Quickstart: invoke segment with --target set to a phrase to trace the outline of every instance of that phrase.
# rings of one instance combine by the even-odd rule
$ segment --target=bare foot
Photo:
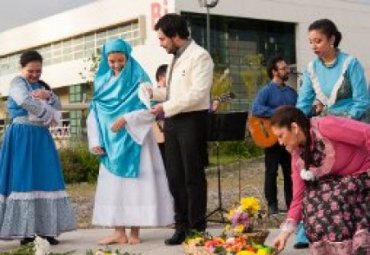
[[[130,235],[128,239],[128,243],[132,245],[135,245],[141,242],[140,238],[139,237],[139,227],[132,227],[131,230]]]
[[[135,244],[141,243],[141,239],[137,237],[134,237],[130,236],[128,240],[128,243],[132,245],[137,245]]]
[[[126,235],[127,234],[122,235],[116,234],[118,233],[113,233],[113,234],[105,238],[101,239],[98,243],[98,244],[103,245],[121,244],[125,244],[128,243],[128,239]]]

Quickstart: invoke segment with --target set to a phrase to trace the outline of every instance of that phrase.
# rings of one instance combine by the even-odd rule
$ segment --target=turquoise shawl
[[[120,39],[114,39],[106,42],[102,49],[101,56],[101,61],[95,77],[94,86],[94,95],[91,104],[90,109],[94,112],[98,128],[100,146],[106,151],[105,155],[101,156],[100,160],[107,170],[119,177],[129,177],[134,178],[138,176],[139,172],[141,150],[141,146],[135,142],[124,127],[116,133],[111,131],[111,127],[118,118],[130,112],[142,109],[146,109],[143,103],[139,100],[138,93],[138,88],[140,83],[150,81],[149,77],[140,65],[131,55],[132,48],[128,43]],[[126,57],[126,63],[120,74],[116,78],[108,64],[108,55],[113,52],[122,52]]]

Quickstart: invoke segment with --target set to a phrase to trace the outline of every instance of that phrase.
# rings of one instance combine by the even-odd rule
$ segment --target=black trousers
[[[273,146],[265,149],[265,183],[264,187],[265,197],[267,201],[269,206],[278,206],[277,195],[277,184],[278,168],[280,163],[282,168],[284,180],[284,189],[285,201],[288,209],[292,199],[292,190],[291,167],[291,157],[289,152],[282,146],[277,143]]]
[[[207,111],[198,111],[196,112],[182,113],[170,118],[165,119],[164,131],[165,141],[166,170],[170,191],[174,199],[175,207],[175,221],[177,229],[193,229],[201,231],[206,229],[206,222],[205,217],[207,205],[207,183],[205,173],[206,152],[207,140]]]

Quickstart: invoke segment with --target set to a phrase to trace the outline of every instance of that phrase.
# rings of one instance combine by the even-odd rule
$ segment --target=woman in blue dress
[[[314,109],[314,115],[322,116],[329,115],[334,115],[343,116],[365,122],[370,122],[370,100],[369,89],[364,70],[358,59],[342,51],[338,48],[341,41],[342,37],[336,26],[331,20],[325,19],[321,19],[313,22],[309,27],[309,42],[314,53],[317,57],[309,63],[307,69],[303,75],[302,85],[299,91],[298,96],[297,107],[307,115],[312,114],[311,110]],[[306,236],[302,224],[299,225],[295,248],[304,248],[308,247],[309,241]]]
[[[7,105],[11,123],[6,130],[3,142],[0,149],[0,239],[10,239],[21,238],[21,245],[32,241],[36,235],[44,237],[52,244],[57,244],[58,240],[54,238],[64,232],[74,230],[75,226],[74,216],[70,201],[65,189],[61,166],[54,142],[48,129],[49,124],[55,124],[60,117],[60,103],[58,98],[46,83],[40,80],[42,69],[42,57],[37,51],[27,51],[21,55],[20,61],[21,69],[21,74],[13,79],[11,83]]]

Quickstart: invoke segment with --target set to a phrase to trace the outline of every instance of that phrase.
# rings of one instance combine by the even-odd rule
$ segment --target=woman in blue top
[[[4,141],[0,150],[0,238],[8,239],[15,238],[23,238],[21,244],[33,241],[35,235],[45,236],[51,244],[57,244],[56,236],[63,232],[74,230],[75,226],[74,216],[70,201],[65,189],[61,166],[54,142],[48,129],[48,125],[58,122],[60,105],[58,97],[51,91],[49,86],[40,80],[42,69],[42,57],[37,51],[27,51],[21,55],[20,61],[21,69],[21,74],[13,79],[11,83],[7,105],[11,123],[5,133]]]
[[[313,114],[321,116],[326,115],[338,115],[359,120],[366,122],[370,121],[369,115],[370,101],[369,89],[363,68],[359,61],[354,57],[343,52],[338,48],[341,41],[342,37],[336,26],[331,20],[325,19],[321,19],[313,22],[309,27],[309,40],[312,50],[318,56],[314,60],[310,62],[303,76],[303,82],[298,94],[297,107],[303,111],[306,115],[311,115],[313,110]],[[296,248],[308,247],[308,240],[305,235],[302,225],[298,228]]]
[[[100,244],[126,243],[135,244],[139,242],[139,226],[152,226],[167,225],[173,222],[173,209],[172,198],[169,191],[163,163],[158,146],[154,139],[151,128],[155,117],[147,110],[151,107],[149,103],[150,99],[140,92],[146,92],[144,83],[149,81],[147,74],[139,64],[131,55],[131,45],[120,39],[114,39],[106,42],[102,49],[101,61],[94,82],[94,96],[91,103],[90,112],[87,120],[89,144],[90,151],[100,157],[100,168],[97,187],[93,217],[93,224],[112,227],[116,228],[113,234],[101,240]],[[128,237],[125,231],[127,227],[131,228],[131,232]]]
[[[306,71],[304,72],[302,85],[299,91],[299,95],[297,103],[297,107],[302,110],[305,114],[309,114],[311,110],[315,100],[320,109],[319,114],[327,114],[347,116],[351,118],[360,120],[365,118],[365,112],[369,109],[370,105],[369,90],[363,67],[356,58],[343,52],[338,48],[341,40],[342,36],[333,22],[327,19],[314,21],[309,27],[309,41],[313,51],[318,57],[309,63]]]

